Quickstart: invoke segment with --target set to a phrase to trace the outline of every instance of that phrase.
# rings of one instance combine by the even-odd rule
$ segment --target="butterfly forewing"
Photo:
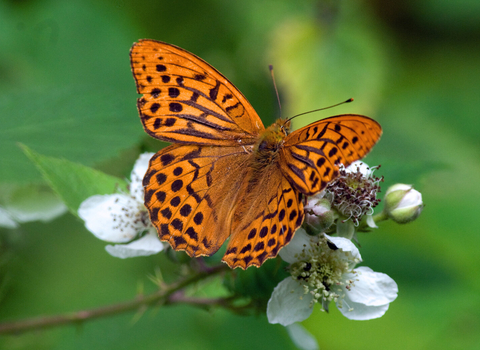
[[[346,167],[353,162],[362,158],[368,153],[380,138],[382,131],[380,125],[372,119],[361,115],[340,115],[321,120],[295,131],[288,135],[281,153],[281,162],[282,172],[299,191],[307,195],[312,195],[320,191],[333,179],[337,177],[339,168],[342,163]]]
[[[132,47],[130,54],[131,65],[137,87],[137,92],[144,95],[138,99],[137,105],[144,128],[151,136],[165,141],[192,144],[236,146],[253,144],[264,127],[256,112],[243,95],[217,70],[195,55],[173,45],[153,40],[141,40]]]

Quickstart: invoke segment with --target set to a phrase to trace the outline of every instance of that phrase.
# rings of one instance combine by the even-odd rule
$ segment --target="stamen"
[[[342,276],[347,272],[351,272],[349,268],[351,260],[356,262],[359,260],[353,258],[351,252],[340,251],[331,249],[328,243],[330,243],[326,237],[319,238],[317,235],[318,242],[311,245],[307,250],[305,246],[302,252],[296,257],[300,260],[290,266],[290,272],[293,278],[302,283],[304,295],[309,294],[313,296],[310,306],[312,306],[316,303],[321,303],[323,310],[328,310],[325,306],[332,301],[337,301],[344,298],[336,292],[343,290],[338,288],[333,289],[334,286],[345,286],[348,290],[354,285],[352,280],[343,281]]]
[[[345,221],[352,220],[355,226],[358,226],[359,222],[364,215],[373,213],[373,209],[380,203],[380,199],[376,198],[377,192],[380,192],[380,182],[383,182],[383,177],[380,178],[373,176],[373,171],[379,168],[380,166],[370,168],[369,174],[365,175],[361,172],[359,165],[355,172],[349,172],[342,166],[339,170],[340,176],[327,186],[325,197],[329,199],[333,207],[337,209],[341,214],[347,218]]]

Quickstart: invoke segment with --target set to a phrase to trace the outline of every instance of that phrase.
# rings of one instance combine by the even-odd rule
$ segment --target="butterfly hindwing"
[[[231,268],[240,267],[244,269],[250,266],[261,266],[265,260],[277,256],[280,249],[292,239],[297,228],[302,224],[304,217],[304,212],[301,194],[293,187],[281,173],[279,167],[275,164],[264,171],[259,181],[249,188],[242,191],[236,207],[231,236],[223,259]]]
[[[237,176],[242,176],[245,168],[245,159],[246,155],[242,147],[207,147],[179,145],[173,145],[161,150],[153,156],[143,182],[145,190],[145,205],[149,211],[152,223],[157,229],[161,240],[168,241],[175,250],[185,250],[190,256],[211,255],[217,251],[230,234],[227,218],[237,195],[239,183]]]
[[[332,180],[337,177],[339,168],[342,163],[346,167],[353,162],[362,158],[368,153],[379,139],[382,132],[380,125],[372,119],[361,115],[340,115],[318,121],[293,132],[286,137],[284,145],[281,151],[281,168],[284,175],[295,188],[306,195],[312,195],[322,190]]]
[[[144,95],[138,99],[137,107],[145,130],[149,135],[164,141],[191,144],[235,146],[253,144],[264,129],[262,122],[253,108],[240,91],[219,72],[203,60],[189,52],[173,45],[153,40],[141,40],[133,45],[130,52],[131,65],[137,88],[137,92]]]

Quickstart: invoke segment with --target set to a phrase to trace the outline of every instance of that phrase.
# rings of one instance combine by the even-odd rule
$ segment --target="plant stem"
[[[375,223],[383,221],[390,219],[389,218],[385,211],[383,211],[379,213],[374,215],[373,218],[375,222]]]
[[[166,303],[171,295],[196,282],[203,279],[225,270],[228,266],[223,264],[212,268],[206,272],[201,271],[182,280],[168,285],[156,292],[145,296],[141,295],[132,300],[93,309],[73,312],[51,316],[42,316],[11,322],[0,323],[0,334],[5,334],[18,333],[36,329],[40,329],[83,322],[87,320],[113,315],[129,311],[146,308],[150,306]]]
[[[165,305],[176,304],[184,304],[197,307],[205,310],[209,310],[215,307],[220,307],[230,311],[239,315],[246,315],[248,311],[252,309],[252,302],[250,301],[242,303],[238,303],[239,298],[234,296],[214,298],[208,298],[190,297],[184,295],[183,291],[178,291],[171,295],[166,302]]]

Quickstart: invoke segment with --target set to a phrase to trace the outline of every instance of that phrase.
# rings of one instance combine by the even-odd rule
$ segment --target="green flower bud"
[[[388,189],[385,195],[385,211],[389,218],[396,222],[401,224],[410,222],[416,219],[420,214],[424,206],[421,193],[414,189],[413,186],[404,184],[395,184]]]

